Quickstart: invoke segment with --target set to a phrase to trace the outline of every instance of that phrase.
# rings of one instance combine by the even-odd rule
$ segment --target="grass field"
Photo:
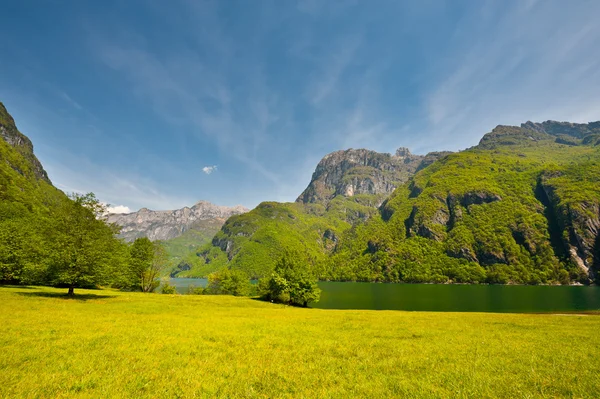
[[[181,296],[77,290],[78,299],[63,298],[64,290],[35,287],[0,287],[0,398],[58,398],[65,397],[101,398],[118,397],[174,398],[179,397],[441,397],[598,397],[600,376],[600,316],[405,312],[393,311],[341,311],[291,308],[248,299],[223,296]]]

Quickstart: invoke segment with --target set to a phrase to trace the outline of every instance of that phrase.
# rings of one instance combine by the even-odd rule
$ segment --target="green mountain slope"
[[[114,237],[115,229],[97,217],[103,212],[93,194],[74,196],[73,201],[61,191],[53,187],[39,160],[34,155],[32,142],[19,131],[4,106],[0,102],[0,282],[59,285],[67,286],[72,294],[76,287],[88,287],[103,283],[126,285],[131,277],[127,267],[128,251],[126,246]]]
[[[597,277],[600,261],[600,123],[578,124],[551,122],[537,123],[527,122],[520,127],[500,126],[484,136],[478,146],[456,154],[444,153],[419,165],[412,160],[408,161],[411,171],[403,170],[401,179],[389,177],[390,163],[378,164],[384,158],[376,156],[363,163],[339,170],[347,161],[342,157],[330,167],[321,162],[311,183],[295,204],[264,203],[249,213],[230,218],[209,244],[198,250],[195,266],[179,275],[201,275],[225,267],[239,268],[256,278],[269,273],[284,248],[301,252],[322,279],[403,282],[567,283],[577,281],[586,283]],[[398,185],[389,199],[385,184],[391,180]]]
[[[316,267],[324,262],[327,256],[335,246],[339,234],[352,226],[344,218],[368,217],[377,213],[376,208],[363,205],[358,202],[339,199],[332,201],[333,205],[328,209],[321,205],[307,205],[296,203],[277,203],[269,202],[263,203],[248,213],[231,217],[209,243],[198,250],[196,261],[191,270],[181,272],[178,276],[202,276],[225,267],[230,267],[243,270],[251,277],[261,277],[272,271],[275,262],[285,250],[293,250],[305,255],[305,261]]]
[[[294,203],[265,202],[246,214],[231,217],[210,243],[198,249],[195,256],[187,256],[172,273],[181,277],[202,276],[225,267],[241,269],[252,277],[261,277],[271,272],[277,259],[287,250],[302,254],[307,262],[321,274],[325,274],[327,261],[339,240],[340,235],[357,223],[362,223],[379,214],[378,208],[395,188],[405,182],[418,170],[449,153],[432,153],[425,156],[414,155],[404,148],[400,148],[394,156],[363,149],[338,151],[324,157],[317,167],[310,184]]]
[[[31,141],[18,131],[13,119],[8,113],[4,105],[0,102],[0,281],[18,280],[23,270],[35,267],[43,257],[39,243],[42,239],[43,226],[52,218],[51,211],[69,199],[63,193],[52,186],[45,171],[34,154]]]
[[[381,209],[381,217],[354,228],[345,235],[332,258],[327,278],[338,279],[420,282],[565,283],[572,281],[586,282],[595,277],[598,270],[598,247],[600,187],[600,149],[597,142],[598,123],[586,125],[575,131],[557,131],[530,128],[530,123],[519,127],[500,126],[483,138],[477,147],[446,157],[418,173],[405,185],[397,189]]]

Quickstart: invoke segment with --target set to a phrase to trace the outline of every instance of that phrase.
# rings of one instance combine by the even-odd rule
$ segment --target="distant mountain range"
[[[133,241],[139,237],[147,237],[151,240],[169,240],[180,236],[190,230],[205,231],[217,231],[230,216],[244,213],[249,210],[242,206],[228,207],[215,205],[207,201],[200,201],[192,206],[174,210],[162,210],[156,211],[143,208],[136,212],[125,214],[111,214],[107,215],[107,221],[121,226],[120,236],[127,241]]]

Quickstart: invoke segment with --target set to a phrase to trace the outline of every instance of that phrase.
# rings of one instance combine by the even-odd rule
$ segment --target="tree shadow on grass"
[[[77,294],[70,296],[65,293],[43,292],[18,292],[15,294],[30,297],[41,297],[56,298],[68,300],[85,301],[91,300],[104,299],[114,298],[117,296],[111,295],[83,294]]]
[[[5,288],[18,289],[35,290],[39,289],[38,287],[22,285],[14,284],[0,284],[0,287]]]

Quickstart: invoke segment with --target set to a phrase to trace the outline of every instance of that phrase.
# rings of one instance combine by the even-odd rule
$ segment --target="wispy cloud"
[[[126,73],[140,97],[151,102],[156,113],[162,116],[168,122],[181,126],[192,126],[200,137],[207,137],[214,141],[221,150],[223,156],[231,156],[275,183],[280,182],[277,173],[268,172],[257,156],[257,149],[265,142],[272,122],[278,119],[273,101],[269,99],[269,90],[264,84],[259,71],[248,82],[240,83],[247,86],[252,93],[250,97],[240,97],[239,92],[234,99],[230,82],[217,71],[206,67],[192,52],[176,55],[172,54],[161,59],[141,48],[125,48],[118,45],[105,44],[100,47],[99,55],[106,64],[112,68]]]
[[[437,66],[448,71],[426,96],[425,104],[429,128],[435,133],[437,145],[458,148],[474,144],[476,139],[497,124],[517,124],[526,120],[558,119],[579,122],[586,122],[600,118],[596,89],[600,86],[599,61],[595,49],[600,38],[600,30],[588,7],[582,7],[581,3],[563,9],[560,13],[549,3],[529,1],[526,7],[518,4],[511,8],[504,7],[492,10],[491,15],[495,18],[500,17],[500,22],[495,24],[487,20],[476,21],[477,16],[464,23],[479,32],[474,35],[472,30],[466,30],[471,37],[469,41],[460,33],[456,38],[456,44],[449,49],[454,53],[449,62]]]
[[[312,81],[309,90],[310,101],[313,105],[318,106],[335,92],[344,72],[356,58],[356,53],[362,41],[360,34],[342,38],[335,46],[331,54],[320,60],[320,64],[321,72],[316,79]]]
[[[600,58],[596,55],[600,29],[596,21],[600,4],[594,1],[563,3],[537,0],[473,1],[466,7],[447,2],[381,2],[377,7],[355,0],[240,3],[233,8],[220,1],[175,0],[171,3],[141,2],[133,18],[127,5],[66,15],[74,8],[59,4],[54,29],[35,36],[18,25],[0,25],[0,40],[9,53],[0,65],[0,94],[17,104],[17,121],[28,127],[54,182],[67,191],[92,191],[108,202],[134,208],[174,209],[203,199],[251,206],[263,200],[292,200],[305,188],[318,161],[329,152],[351,147],[390,152],[403,145],[416,152],[470,147],[497,124],[517,124],[526,120],[558,119],[576,121],[600,120]],[[53,62],[44,59],[45,33],[55,43],[63,26],[77,33]],[[200,179],[198,171],[213,173],[218,164],[219,179]],[[22,43],[18,37],[36,37],[37,47]],[[67,64],[80,73],[64,73]],[[44,4],[30,12],[45,13]]]
[[[202,168],[202,170],[205,174],[209,175],[216,171],[217,171],[217,166],[215,165],[211,166],[206,166]]]
[[[81,105],[71,98],[68,94],[63,91],[59,91],[59,96],[69,104],[78,110],[82,110],[83,108]]]

